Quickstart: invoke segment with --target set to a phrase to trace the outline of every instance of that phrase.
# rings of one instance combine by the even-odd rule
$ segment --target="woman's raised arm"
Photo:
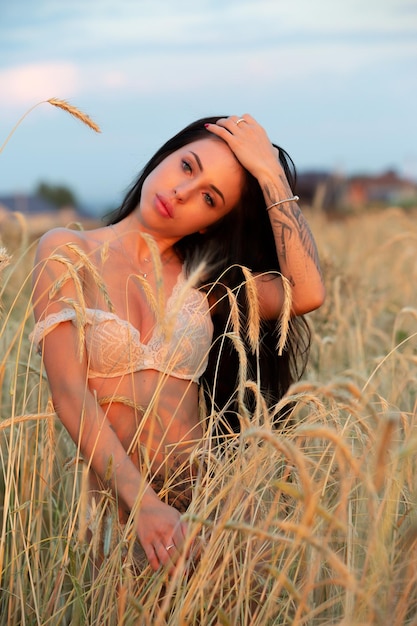
[[[297,203],[278,158],[277,149],[273,146],[264,129],[249,114],[239,118],[235,116],[220,119],[216,124],[209,124],[206,129],[223,139],[229,146],[239,161],[258,181],[264,196],[274,237],[281,273],[289,280],[292,290],[292,314],[301,315],[320,307],[324,300],[325,291],[316,245],[310,229]],[[266,319],[278,318],[284,302],[284,292],[281,278],[271,275],[257,276],[257,285],[261,316]]]

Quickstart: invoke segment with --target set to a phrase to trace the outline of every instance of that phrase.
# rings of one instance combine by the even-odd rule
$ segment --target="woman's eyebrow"
[[[195,152],[191,151],[190,150],[191,153],[194,157],[201,172],[203,172],[204,171],[202,163],[200,157]],[[210,185],[210,186],[221,198],[223,202],[223,204],[225,204],[225,200],[224,196],[220,190],[215,186],[214,185]]]

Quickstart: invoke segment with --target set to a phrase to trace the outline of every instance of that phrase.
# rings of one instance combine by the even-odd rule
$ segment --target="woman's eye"
[[[187,173],[191,173],[192,172],[192,168],[189,162],[184,160],[182,162],[182,166],[183,170]]]
[[[203,195],[204,199],[207,204],[212,207],[214,206],[214,202],[212,196],[209,195],[211,194],[206,193],[204,194]]]

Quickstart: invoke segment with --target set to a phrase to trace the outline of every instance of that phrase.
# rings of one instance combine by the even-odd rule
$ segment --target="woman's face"
[[[226,143],[216,138],[207,138],[190,143],[165,158],[151,173],[146,179],[143,185],[138,214],[139,220],[144,228],[155,235],[176,241],[187,235],[197,232],[201,232],[231,211],[240,199],[245,175],[241,166]]]

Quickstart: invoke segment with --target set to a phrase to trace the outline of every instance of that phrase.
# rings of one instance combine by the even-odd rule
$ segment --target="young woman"
[[[43,236],[38,246],[35,270],[34,295],[35,329],[32,337],[42,352],[56,412],[91,469],[91,489],[99,489],[102,482],[110,483],[119,505],[121,520],[134,511],[137,537],[152,568],[173,564],[183,548],[186,528],[180,517],[190,500],[191,455],[203,435],[199,402],[199,387],[202,383],[223,421],[222,430],[235,430],[239,422],[234,409],[237,357],[230,336],[230,294],[235,293],[240,307],[243,342],[250,303],[255,298],[262,329],[255,350],[247,342],[253,373],[271,403],[281,397],[297,374],[298,355],[305,359],[308,348],[308,334],[293,332],[281,357],[276,356],[276,326],[286,299],[283,280],[290,286],[292,318],[302,326],[302,315],[320,306],[325,296],[315,243],[294,196],[293,165],[286,153],[272,144],[263,128],[250,116],[200,119],[173,137],[150,160],[108,226],[85,232],[57,228]],[[170,488],[167,501],[160,497],[167,476],[174,477],[178,488]],[[249,277],[251,298],[243,284]]]

